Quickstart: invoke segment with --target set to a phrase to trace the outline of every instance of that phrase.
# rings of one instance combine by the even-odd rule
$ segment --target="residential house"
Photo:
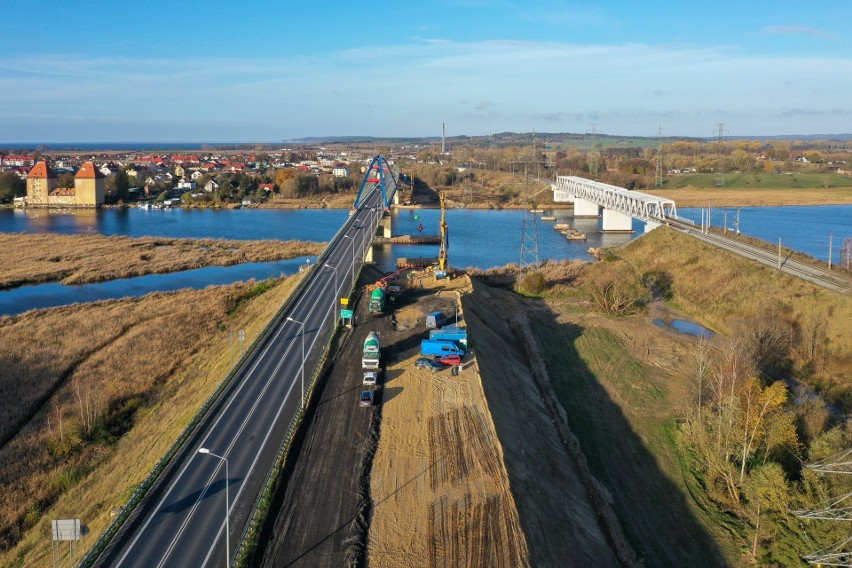
[[[207,192],[211,193],[217,191],[221,185],[212,179],[210,179],[203,187],[203,189]]]
[[[338,165],[333,168],[332,172],[335,177],[349,177],[349,172],[348,168],[342,165]]]

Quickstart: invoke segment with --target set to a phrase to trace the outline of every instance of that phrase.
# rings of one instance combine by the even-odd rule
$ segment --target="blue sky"
[[[278,141],[297,137],[337,135],[416,136],[440,135],[441,122],[446,122],[448,136],[507,131],[587,132],[593,128],[608,134],[649,135],[711,136],[721,121],[732,136],[852,132],[852,2],[835,0],[812,3],[786,1],[643,2],[611,0],[607,2],[470,0],[371,2],[171,2],[35,1],[24,4],[0,1],[0,142],[191,141]]]

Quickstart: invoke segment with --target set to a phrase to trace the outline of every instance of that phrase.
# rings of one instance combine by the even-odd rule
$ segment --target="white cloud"
[[[0,62],[0,136],[8,141],[27,140],[27,117],[43,117],[42,132],[55,123],[54,139],[85,139],[67,131],[84,129],[87,120],[102,125],[146,130],[146,139],[161,139],[157,132],[180,130],[218,139],[270,139],[317,134],[432,135],[442,120],[453,121],[453,131],[473,134],[504,130],[584,130],[595,120],[605,132],[625,134],[654,133],[659,125],[672,134],[704,135],[722,118],[739,133],[763,134],[836,130],[837,113],[849,113],[852,106],[841,94],[852,91],[852,60],[848,57],[757,57],[724,46],[704,48],[635,44],[599,45],[501,40],[461,42],[430,38],[413,40],[403,45],[376,45],[345,50],[324,59],[300,57],[145,59],[45,55]],[[801,109],[832,109],[821,113],[795,112]]]

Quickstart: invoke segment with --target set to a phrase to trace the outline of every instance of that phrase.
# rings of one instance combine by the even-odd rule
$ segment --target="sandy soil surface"
[[[417,304],[397,309],[397,330],[414,339],[391,346],[387,361],[383,401],[381,435],[372,470],[371,483],[373,510],[369,533],[368,564],[375,567],[442,566],[524,566],[530,564],[528,548],[515,505],[503,459],[503,454],[484,394],[476,362],[468,356],[457,377],[447,368],[435,373],[415,368],[414,363],[419,354],[419,338],[425,336],[425,314],[437,308],[454,317],[458,294],[470,291],[467,278],[441,283],[441,290],[421,298]]]
[[[466,317],[482,372],[484,389],[506,457],[506,463],[522,524],[527,536],[533,566],[613,566],[619,564],[587,494],[580,471],[565,447],[533,379],[527,356],[510,324],[498,314],[508,315],[522,306],[505,303],[506,294],[493,294],[490,288],[478,285],[476,294],[464,298]]]

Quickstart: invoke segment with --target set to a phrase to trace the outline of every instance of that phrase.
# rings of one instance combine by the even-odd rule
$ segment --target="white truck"
[[[362,359],[362,367],[366,370],[377,370],[380,366],[380,346],[379,335],[372,331],[367,334],[364,344]]]

